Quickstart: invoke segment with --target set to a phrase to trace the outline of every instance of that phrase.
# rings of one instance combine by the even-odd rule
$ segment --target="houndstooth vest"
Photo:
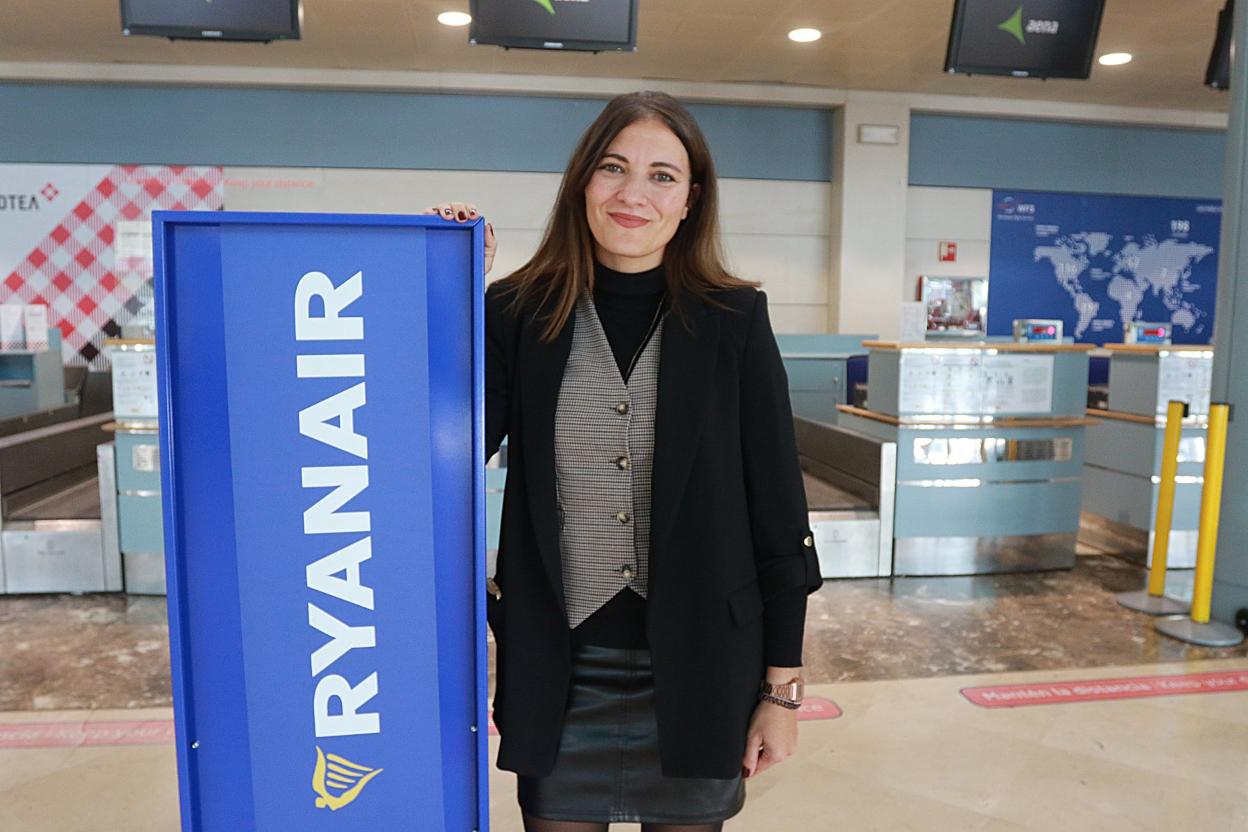
[[[634,364],[626,386],[588,291],[583,290],[576,306],[572,342],[559,393],[555,424],[556,489],[558,498],[563,581],[569,627],[576,627],[626,586],[647,597],[652,462],[662,326],[655,327]]]

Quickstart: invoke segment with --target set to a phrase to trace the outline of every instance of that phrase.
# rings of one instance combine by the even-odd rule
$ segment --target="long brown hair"
[[[528,262],[498,282],[501,289],[514,293],[513,304],[526,306],[532,301],[547,321],[540,338],[546,342],[555,339],[572,312],[582,287],[593,289],[594,242],[586,216],[585,191],[610,142],[626,127],[639,120],[651,118],[660,120],[678,137],[688,153],[691,168],[689,213],[665,248],[663,261],[672,308],[684,320],[683,297],[688,293],[714,302],[709,293],[714,290],[760,285],[731,275],[724,266],[718,219],[718,189],[714,166],[705,137],[691,114],[669,94],[652,91],[626,93],[611,99],[581,138],[568,163],[552,213],[538,249]]]

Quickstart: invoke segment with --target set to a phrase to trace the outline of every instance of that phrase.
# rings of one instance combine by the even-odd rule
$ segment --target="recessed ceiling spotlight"
[[[1117,52],[1115,53],[1108,53],[1103,55],[1098,59],[1100,64],[1106,66],[1116,66],[1125,64],[1130,62],[1133,57],[1130,53]]]
[[[822,34],[819,30],[811,28],[800,28],[790,31],[788,34],[789,39],[796,42],[803,43],[816,41],[821,38]]]
[[[452,11],[440,13],[437,18],[438,22],[444,25],[451,26],[463,26],[469,24],[472,19],[470,15],[464,12]]]

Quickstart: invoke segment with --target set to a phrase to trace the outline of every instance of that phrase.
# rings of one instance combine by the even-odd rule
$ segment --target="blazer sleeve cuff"
[[[817,555],[813,541],[813,532],[807,529],[799,543],[800,553],[768,561],[759,569],[758,578],[761,595],[766,600],[788,589],[802,586],[808,594],[822,587],[822,577]]]

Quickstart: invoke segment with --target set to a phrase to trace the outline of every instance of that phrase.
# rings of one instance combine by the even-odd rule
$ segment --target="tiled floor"
[[[1151,620],[1116,606],[1112,593],[1142,586],[1144,570],[1118,558],[1090,555],[1069,572],[966,578],[831,581],[810,600],[807,634],[808,695],[830,698],[844,711],[838,719],[802,722],[799,755],[749,783],[747,806],[726,830],[869,830],[1248,830],[1248,691],[989,710],[971,704],[959,693],[965,686],[1248,669],[1248,645],[1224,651],[1193,648],[1155,634]],[[163,601],[152,597],[0,597],[0,739],[13,723],[171,719]],[[172,745],[0,748],[0,830],[30,832],[177,830],[177,789]],[[491,824],[496,832],[520,832],[513,775],[491,767]],[[1175,572],[1172,592],[1182,595],[1191,573]]]

